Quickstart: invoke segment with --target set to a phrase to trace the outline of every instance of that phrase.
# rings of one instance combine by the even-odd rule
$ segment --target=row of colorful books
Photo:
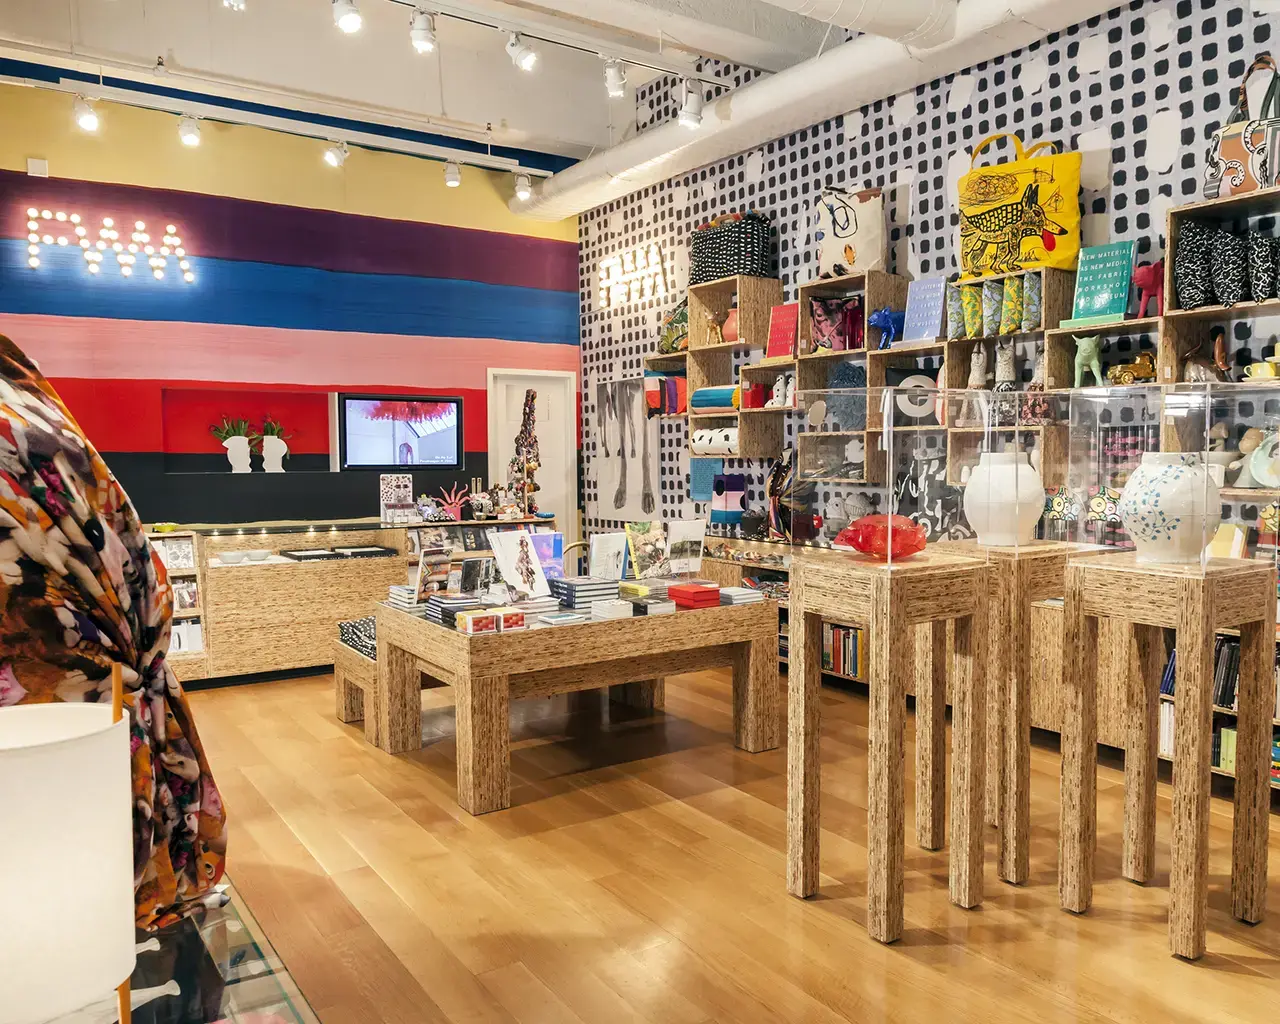
[[[863,679],[867,679],[867,651],[862,630],[852,627],[823,623],[823,638],[822,661],[823,669],[836,674]]]
[[[1237,761],[1237,728],[1229,725],[1220,725],[1213,732],[1211,765],[1224,771],[1235,772]],[[1169,702],[1161,702],[1159,714],[1158,751],[1162,757],[1173,758],[1175,749],[1175,705]],[[1270,778],[1273,783],[1280,784],[1280,735],[1273,734],[1271,754]]]
[[[1212,701],[1215,706],[1234,711],[1238,710],[1237,704],[1241,646],[1239,638],[1231,636],[1218,636],[1215,641]],[[1161,693],[1172,696],[1176,690],[1177,665],[1176,650],[1169,655],[1160,684]],[[1273,717],[1280,719],[1280,652],[1278,650],[1273,669],[1274,696]]]

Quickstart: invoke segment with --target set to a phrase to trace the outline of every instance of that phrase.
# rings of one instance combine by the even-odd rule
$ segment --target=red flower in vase
[[[833,541],[833,546],[851,548],[884,561],[902,559],[923,550],[926,545],[926,530],[924,526],[904,516],[879,514],[862,517],[841,531]]]

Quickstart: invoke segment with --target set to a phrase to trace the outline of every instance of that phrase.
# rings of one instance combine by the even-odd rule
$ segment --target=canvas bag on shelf
[[[819,278],[833,278],[885,267],[887,241],[882,190],[877,187],[854,192],[825,188],[814,201],[813,215]]]
[[[1025,149],[1017,135],[996,134],[980,141],[973,149],[970,166],[991,143],[1001,138],[1011,138],[1016,153],[1013,160],[971,170],[959,179],[957,200],[960,213],[960,256],[962,280],[1041,267],[1069,270],[1076,266],[1080,245],[1080,152],[1056,153],[1054,142],[1040,142]]]
[[[734,213],[716,219],[696,229],[690,237],[690,269],[689,284],[693,285],[738,275],[768,277],[773,276],[773,263],[770,221],[766,216],[753,210],[743,214]]]
[[[1276,169],[1267,155],[1280,140],[1280,84],[1277,80],[1277,67],[1269,52],[1258,56],[1247,70],[1240,86],[1239,100],[1222,126],[1212,134],[1207,151],[1202,193],[1207,200],[1250,192],[1276,184]],[[1250,111],[1247,89],[1257,95],[1262,86],[1249,87],[1250,79],[1259,74],[1265,85],[1257,111]]]

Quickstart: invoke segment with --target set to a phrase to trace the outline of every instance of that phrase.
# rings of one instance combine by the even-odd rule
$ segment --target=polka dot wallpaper
[[[641,376],[644,355],[655,352],[662,314],[682,298],[688,275],[688,236],[696,225],[721,213],[754,207],[771,218],[785,298],[794,301],[797,286],[817,273],[809,207],[823,187],[883,187],[886,195],[891,270],[912,278],[957,272],[955,181],[970,167],[971,149],[993,133],[1016,133],[1027,143],[1053,139],[1062,149],[1082,151],[1083,243],[1133,239],[1142,263],[1163,257],[1166,209],[1198,198],[1206,143],[1235,102],[1235,88],[1255,54],[1271,49],[1280,26],[1280,14],[1252,11],[1249,0],[1139,0],[1004,56],[874,103],[589,211],[580,218],[580,260],[584,486],[588,530],[621,528],[595,493],[593,418],[596,382]],[[594,285],[600,259],[653,242],[659,244],[673,289],[666,298],[599,310]],[[660,420],[660,514],[665,519],[705,514],[706,507],[689,502],[685,423],[677,418]],[[637,92],[637,126],[642,130],[676,117],[680,98],[679,81],[663,78],[649,83]],[[1237,322],[1231,330],[1236,362],[1242,365],[1271,352],[1276,322]],[[751,80],[751,71],[707,62],[703,70],[708,97]],[[730,461],[729,469],[747,474],[749,507],[763,507],[767,463]],[[1113,342],[1109,361],[1129,361],[1133,349],[1154,346],[1154,338],[1141,335]],[[978,158],[979,165],[1010,159],[1013,147],[1003,139]],[[1031,379],[1030,346],[1019,348],[1019,375]],[[1274,234],[1274,219],[1265,218],[1257,226]]]

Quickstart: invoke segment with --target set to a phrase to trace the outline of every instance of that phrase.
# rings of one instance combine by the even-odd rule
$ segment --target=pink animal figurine
[[[1154,317],[1163,315],[1164,295],[1164,259],[1152,264],[1144,264],[1135,268],[1133,275],[1134,283],[1140,290],[1140,296],[1137,317],[1142,318],[1148,315],[1146,311],[1149,299],[1155,299]]]

